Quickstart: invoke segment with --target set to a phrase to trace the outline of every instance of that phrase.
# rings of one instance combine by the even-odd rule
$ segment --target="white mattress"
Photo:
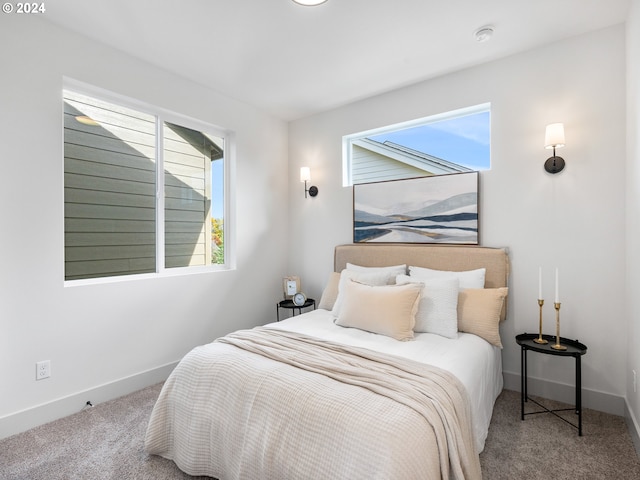
[[[433,334],[418,333],[412,341],[401,342],[389,337],[352,328],[347,328],[335,325],[330,311],[318,309],[285,320],[267,325],[269,327],[307,334],[326,340],[369,349],[414,360],[439,367],[453,373],[466,387],[470,400],[477,453],[483,452],[495,400],[503,388],[501,350],[473,334],[458,333],[458,339],[450,339]]]

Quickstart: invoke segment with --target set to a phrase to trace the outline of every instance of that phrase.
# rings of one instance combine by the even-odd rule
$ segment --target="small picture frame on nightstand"
[[[284,299],[288,299],[288,300],[292,299],[295,294],[300,291],[300,278],[297,276],[288,276],[283,278],[283,287]]]

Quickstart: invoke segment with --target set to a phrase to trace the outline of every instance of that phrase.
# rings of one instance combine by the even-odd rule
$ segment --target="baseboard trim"
[[[629,407],[628,403],[625,398],[625,418],[636,452],[640,459],[640,427],[635,416],[633,412]]]
[[[85,406],[88,399],[94,405],[123,396],[146,387],[166,380],[178,362],[173,362],[168,364],[88,389],[39,405],[5,416],[0,418],[0,439],[17,434],[38,426],[78,412]]]
[[[563,402],[571,405],[575,403],[575,390],[574,385],[569,385],[528,376],[528,394],[534,395],[549,399]],[[584,407],[619,416],[625,416],[626,406],[624,397],[598,391],[586,389],[582,387],[582,403]],[[504,384],[504,388],[516,391],[521,391],[521,378],[520,374],[509,372],[503,372]]]

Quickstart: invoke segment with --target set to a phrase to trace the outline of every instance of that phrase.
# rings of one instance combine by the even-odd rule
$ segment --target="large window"
[[[88,95],[70,89],[63,92],[64,104],[65,279],[70,280],[161,272],[167,269],[226,266],[225,240],[227,201],[227,161],[225,155],[229,140],[227,135],[214,127],[144,106],[132,105]]]
[[[484,170],[490,169],[490,105],[484,104],[411,121],[392,125],[350,135],[343,137],[343,185],[348,186],[357,184],[417,177]]]

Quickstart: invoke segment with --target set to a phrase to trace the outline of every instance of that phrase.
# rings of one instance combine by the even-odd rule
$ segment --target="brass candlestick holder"
[[[548,342],[547,340],[542,338],[542,318],[543,314],[542,312],[542,308],[544,304],[544,300],[542,299],[538,299],[539,311],[539,337],[533,340],[535,343],[542,344],[547,344]]]
[[[556,341],[555,345],[553,345],[550,347],[556,350],[563,350],[561,351],[568,350],[566,346],[560,344],[560,319],[559,314],[561,303],[555,301],[554,305],[556,312]]]

